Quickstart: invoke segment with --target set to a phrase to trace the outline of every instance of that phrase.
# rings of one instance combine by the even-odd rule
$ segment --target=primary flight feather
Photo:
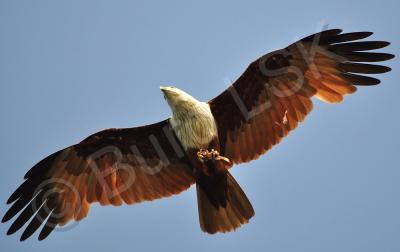
[[[196,183],[200,225],[202,230],[208,233],[232,231],[248,221],[255,214],[251,204],[228,170],[233,165],[254,160],[278,143],[306,117],[313,107],[312,96],[331,104],[341,102],[345,95],[354,93],[357,86],[369,86],[379,84],[380,80],[363,74],[378,74],[390,71],[389,67],[369,63],[393,59],[393,54],[370,51],[388,46],[389,42],[361,40],[371,36],[371,32],[342,33],[341,29],[332,29],[308,36],[285,48],[265,55],[251,63],[246,70],[231,86],[209,102],[200,102],[188,94],[174,87],[160,87],[172,112],[171,117],[161,122],[140,127],[119,129],[108,129],[89,136],[81,142],[54,153],[38,163],[27,172],[22,183],[8,199],[7,204],[12,204],[1,221],[6,222],[16,216],[7,233],[11,235],[28,223],[21,236],[21,240],[27,239],[44,223],[39,235],[39,240],[46,238],[58,225],[62,226],[72,220],[78,221],[86,217],[91,204],[97,202],[104,205],[132,204],[178,194]]]

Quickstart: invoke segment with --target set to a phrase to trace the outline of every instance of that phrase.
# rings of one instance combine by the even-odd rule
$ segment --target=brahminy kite
[[[211,234],[231,231],[248,222],[254,215],[253,207],[239,185],[228,171],[233,165],[254,160],[277,144],[304,119],[313,107],[312,96],[327,103],[340,103],[344,96],[355,92],[357,86],[371,86],[381,83],[378,79],[362,74],[378,74],[390,71],[389,67],[367,63],[384,61],[394,58],[392,54],[370,51],[388,46],[388,41],[363,41],[373,32],[361,32],[343,33],[339,28],[320,32],[304,38],[283,49],[269,53],[252,62],[241,76],[223,92],[210,101],[204,103],[175,87],[160,87],[172,112],[172,117],[157,123],[139,127],[109,129],[93,134],[79,143],[58,151],[34,165],[26,174],[23,182],[8,199],[7,203],[12,205],[3,217],[3,223],[18,215],[6,234],[12,234],[29,222],[21,236],[21,240],[27,239],[44,223],[39,236],[39,240],[45,239],[57,226],[61,226],[72,220],[79,221],[87,216],[91,204],[111,205],[132,204],[167,197],[181,192],[196,184],[200,225],[202,230]]]

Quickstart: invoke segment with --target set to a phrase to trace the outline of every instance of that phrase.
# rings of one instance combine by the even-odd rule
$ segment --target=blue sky
[[[237,78],[251,61],[269,51],[284,47],[297,39],[315,32],[324,25],[349,31],[374,31],[373,39],[388,40],[394,43],[384,51],[399,54],[399,1],[299,1],[295,3],[287,1],[131,1],[76,0],[64,1],[52,0],[24,1],[0,0],[0,115],[0,151],[3,174],[0,179],[0,215],[6,211],[5,200],[22,181],[23,175],[36,161],[57,150],[77,142],[92,133],[108,127],[127,127],[155,122],[166,118],[170,113],[159,89],[159,85],[174,85],[202,100],[208,100],[226,88],[227,84]],[[400,175],[398,153],[400,147],[399,90],[399,60],[395,59],[386,63],[394,70],[380,77],[383,83],[378,87],[362,88],[340,105],[327,105],[315,100],[315,109],[304,123],[280,144],[257,161],[236,167],[232,171],[253,204],[256,214],[249,224],[233,233],[212,236],[202,233],[199,228],[195,192],[193,188],[175,197],[133,206],[113,207],[93,206],[87,218],[64,232],[54,232],[45,242],[39,242],[34,237],[23,243],[19,242],[19,234],[9,237],[5,235],[10,223],[0,224],[0,251],[108,251],[115,249],[126,251],[226,251],[339,251],[400,251]]]

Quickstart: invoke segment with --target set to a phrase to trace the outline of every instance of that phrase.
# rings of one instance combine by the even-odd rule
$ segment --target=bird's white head
[[[172,111],[172,115],[170,121],[172,128],[185,149],[190,148],[197,148],[202,146],[207,147],[212,140],[217,136],[217,128],[216,123],[211,111],[208,103],[199,101],[185,92],[175,87],[160,87]]]
[[[171,86],[161,86],[160,88],[164,95],[164,97],[168,103],[173,113],[173,114],[190,113],[200,102],[190,95],[183,91],[175,87]]]

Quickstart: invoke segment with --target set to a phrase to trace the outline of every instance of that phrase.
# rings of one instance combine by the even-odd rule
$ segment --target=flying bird
[[[255,214],[252,205],[229,171],[233,165],[254,160],[277,144],[303,121],[313,107],[312,96],[327,103],[340,103],[347,94],[355,93],[357,86],[371,86],[381,83],[378,79],[363,74],[378,74],[390,71],[389,67],[368,63],[388,60],[394,58],[392,54],[370,51],[388,46],[390,42],[362,40],[370,36],[373,32],[360,32],[344,33],[339,29],[330,29],[308,36],[284,48],[267,54],[255,60],[233,84],[209,102],[200,101],[176,87],[160,87],[172,113],[169,118],[154,124],[139,127],[106,129],[90,136],[79,143],[53,153],[36,164],[25,174],[23,183],[9,197],[7,204],[12,204],[1,221],[6,222],[16,217],[6,234],[11,235],[28,223],[21,236],[24,241],[42,226],[38,239],[43,240],[58,226],[64,225],[70,221],[79,221],[86,217],[92,204],[110,205],[133,204],[178,194],[196,184],[200,226],[203,231],[211,234],[231,231],[248,222]]]

